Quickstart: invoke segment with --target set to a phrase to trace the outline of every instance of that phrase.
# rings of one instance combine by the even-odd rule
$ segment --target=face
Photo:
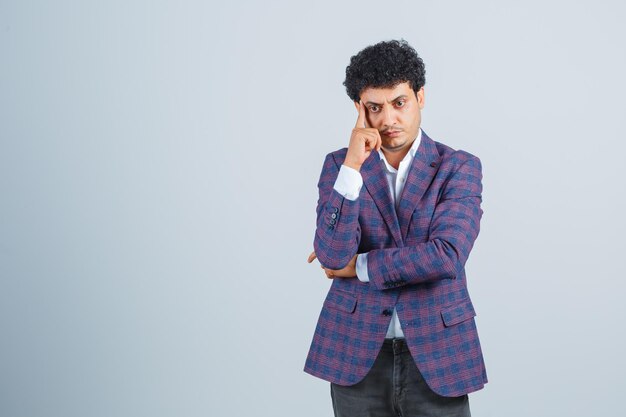
[[[412,89],[407,81],[390,88],[367,88],[362,92],[360,97],[367,110],[366,116],[368,127],[375,128],[379,131],[382,141],[382,148],[388,152],[399,152],[408,150],[417,136],[421,121],[421,110],[424,106],[424,90],[423,86],[416,94]],[[357,109],[359,104],[355,102]]]

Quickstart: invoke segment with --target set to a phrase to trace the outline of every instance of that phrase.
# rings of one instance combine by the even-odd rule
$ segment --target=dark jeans
[[[467,394],[459,397],[447,397],[441,396],[432,391],[425,381],[417,368],[406,344],[404,338],[386,339],[371,369],[363,380],[353,386],[343,386],[331,383],[331,395],[335,417],[471,417],[469,405],[469,399]]]

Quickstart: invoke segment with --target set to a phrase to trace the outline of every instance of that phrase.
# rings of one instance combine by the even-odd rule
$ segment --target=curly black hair
[[[367,87],[382,88],[390,88],[402,82],[408,82],[415,93],[425,84],[425,65],[415,50],[404,39],[399,40],[383,41],[365,48],[351,58],[350,63],[346,68],[346,78],[343,84],[346,88],[348,96],[354,101],[358,102],[362,91]]]

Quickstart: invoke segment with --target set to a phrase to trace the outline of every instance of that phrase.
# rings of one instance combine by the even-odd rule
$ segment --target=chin
[[[395,150],[399,149],[403,147],[407,144],[407,140],[401,140],[400,138],[395,138],[397,139],[392,142],[388,142],[382,146],[389,150]]]

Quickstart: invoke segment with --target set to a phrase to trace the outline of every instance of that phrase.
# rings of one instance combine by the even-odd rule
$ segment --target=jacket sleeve
[[[444,279],[455,279],[464,267],[479,232],[479,225],[483,212],[480,206],[482,199],[482,169],[480,159],[468,153],[463,153],[470,156],[450,175],[435,208],[429,229],[429,241],[400,248],[375,249],[368,252],[367,263],[370,284],[381,290]]]
[[[316,212],[317,212],[316,229],[314,241],[314,251],[321,265],[327,268],[338,270],[344,268],[357,252],[361,235],[361,231],[358,219],[360,202],[358,198],[354,201],[344,197],[333,187],[338,175],[340,167],[332,154],[328,154],[325,159],[318,185],[319,195]]]

